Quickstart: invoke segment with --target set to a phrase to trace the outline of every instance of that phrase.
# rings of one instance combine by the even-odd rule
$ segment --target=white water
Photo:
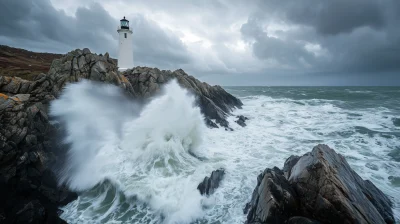
[[[175,81],[166,85],[163,95],[152,100],[139,114],[135,114],[135,105],[125,98],[117,87],[92,83],[87,81],[76,84],[72,84],[67,87],[62,96],[51,105],[51,114],[67,125],[67,134],[66,143],[70,144],[68,163],[61,175],[61,182],[66,182],[71,189],[79,191],[89,190],[98,184],[108,180],[127,196],[135,196],[141,201],[146,203],[154,210],[165,216],[165,222],[189,222],[199,217],[202,212],[201,205],[201,197],[196,188],[197,179],[191,181],[190,177],[199,165],[199,160],[189,154],[189,150],[196,151],[201,142],[205,127],[199,108],[194,106],[195,98],[179,87]],[[86,222],[92,219],[88,216]]]
[[[142,109],[123,98],[116,104],[112,102],[122,94],[115,87],[92,85],[89,81],[69,86],[60,99],[54,102],[51,113],[66,122],[69,134],[66,142],[71,143],[70,162],[61,180],[68,183],[71,188],[83,191],[79,199],[66,206],[62,217],[70,223],[186,223],[194,222],[205,223],[242,223],[246,220],[243,211],[244,205],[250,198],[256,183],[256,177],[264,168],[276,166],[282,167],[286,158],[293,154],[301,155],[309,151],[318,143],[325,143],[346,156],[349,163],[364,179],[369,179],[395,201],[395,215],[399,217],[400,189],[392,186],[388,179],[389,175],[400,176],[400,164],[388,159],[389,146],[400,145],[395,138],[387,138],[377,135],[368,137],[355,131],[354,127],[359,126],[376,131],[390,131],[393,125],[386,109],[381,107],[356,111],[361,116],[353,117],[354,112],[337,107],[328,100],[304,100],[299,104],[289,99],[273,99],[267,96],[257,96],[242,98],[244,109],[233,112],[249,117],[248,126],[243,128],[236,124],[233,116],[228,119],[235,131],[231,132],[221,129],[211,129],[205,128],[198,108],[194,106],[194,98],[175,83],[168,84],[161,96],[157,97]],[[226,175],[219,189],[209,198],[200,196],[196,188],[198,183],[213,170],[222,167],[226,169]],[[110,98],[98,97],[98,92],[104,92]],[[204,159],[200,160],[192,156],[188,150]]]

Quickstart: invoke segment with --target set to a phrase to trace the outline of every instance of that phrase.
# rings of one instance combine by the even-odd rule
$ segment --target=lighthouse
[[[124,18],[120,20],[120,26],[119,26],[117,31],[119,34],[119,42],[118,59],[118,63],[119,71],[124,71],[128,69],[133,68],[133,58],[132,37],[132,31],[129,27],[129,21],[125,19],[125,16]]]

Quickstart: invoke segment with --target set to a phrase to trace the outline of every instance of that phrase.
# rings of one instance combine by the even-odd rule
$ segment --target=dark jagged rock
[[[40,74],[30,81],[15,77],[0,76],[0,200],[0,223],[65,223],[59,217],[59,207],[76,199],[77,194],[68,190],[65,185],[59,186],[53,168],[54,164],[60,164],[65,158],[65,150],[56,143],[56,137],[63,133],[61,128],[49,122],[48,107],[50,102],[60,96],[61,92],[67,83],[79,81],[85,79],[117,85],[126,91],[128,96],[139,98],[148,97],[155,93],[158,86],[175,77],[183,87],[189,88],[197,94],[201,100],[202,110],[210,127],[219,127],[210,119],[215,119],[221,126],[228,126],[225,117],[233,107],[240,107],[241,102],[218,86],[211,87],[207,84],[202,83],[180,70],[173,72],[164,71],[163,75],[153,76],[152,71],[159,71],[158,69],[138,68],[132,74],[127,76],[130,80],[117,71],[118,67],[115,60],[110,58],[108,53],[101,55],[92,54],[89,49],[77,49],[52,62],[49,72],[45,74]],[[160,82],[150,82],[154,77]],[[141,80],[135,80],[136,75]],[[130,83],[135,83],[135,89]]]
[[[65,223],[58,216],[58,207],[68,203],[77,197],[76,193],[71,192],[64,186],[58,186],[56,176],[51,168],[55,164],[61,159],[56,152],[52,137],[59,130],[49,122],[48,111],[49,102],[59,96],[61,89],[69,82],[76,82],[82,79],[88,79],[115,84],[126,90],[129,94],[133,95],[132,87],[126,78],[118,73],[116,64],[107,56],[99,56],[92,53],[88,49],[71,51],[60,59],[54,60],[48,74],[39,74],[33,82],[16,77],[0,76],[0,196],[1,200],[0,209],[0,217],[4,218],[4,223]]]
[[[311,152],[304,155],[298,161],[291,169],[291,175],[287,177],[289,181],[294,187],[296,191],[299,195],[305,195],[300,197],[300,202],[304,214],[313,214],[314,218],[322,222],[335,221],[344,223],[359,221],[369,223],[394,223],[390,200],[377,188],[368,180],[364,181],[349,165],[343,156],[338,154],[332,149],[325,145],[318,145]]]
[[[0,104],[0,117],[1,127],[0,134],[0,152],[3,156],[0,159],[0,197],[2,202],[0,205],[0,212],[5,218],[5,223],[62,223],[57,214],[57,207],[69,202],[77,197],[75,193],[68,191],[65,186],[52,185],[42,177],[47,173],[52,173],[52,179],[56,184],[56,178],[49,167],[49,164],[53,162],[53,158],[52,147],[50,147],[50,133],[55,130],[48,120],[46,107],[43,103],[50,99],[54,98],[51,94],[39,96],[36,94],[27,94],[31,96],[25,98],[23,97],[10,96],[3,94],[3,98],[8,98]]]
[[[298,203],[296,199],[296,194],[285,177],[283,172],[275,166],[273,169],[267,169],[257,177],[257,186],[253,193],[251,201],[246,206],[244,213],[248,212],[247,219],[247,223],[284,223],[291,217],[299,214]]]
[[[392,211],[392,204],[388,197],[369,181],[364,181],[355,171],[351,169],[344,157],[325,145],[317,145],[312,151],[300,157],[292,156],[288,158],[282,172],[277,168],[265,170],[258,178],[258,183],[256,189],[254,190],[251,202],[247,206],[249,211],[247,223],[272,223],[266,218],[271,217],[280,218],[278,222],[299,223],[313,223],[317,222],[326,223],[394,223],[394,219]],[[285,203],[291,202],[294,198],[294,202],[283,206],[279,206]],[[303,217],[294,219],[294,216]]]
[[[298,161],[301,157],[292,155],[293,156],[291,156],[285,161],[284,166],[282,170],[284,173],[285,177],[287,177],[291,175],[291,169]]]
[[[295,217],[291,217],[287,222],[287,224],[320,224],[320,222],[307,218],[299,216],[293,216]]]
[[[212,194],[215,190],[215,189],[219,187],[219,185],[223,178],[225,174],[225,173],[224,169],[219,169],[212,172],[210,177],[205,177],[203,181],[198,185],[197,189],[200,191],[201,195],[208,195]]]
[[[133,95],[133,88],[127,79],[117,71],[117,66],[114,60],[110,58],[107,53],[103,56],[90,53],[90,49],[78,50],[70,52],[60,59],[54,60],[47,75],[43,77],[49,82],[50,92],[57,97],[67,82],[77,82],[83,79],[87,79],[116,85],[126,90],[129,94]]]
[[[207,127],[212,128],[219,128],[217,124],[216,124],[208,118],[206,116],[204,120],[205,120],[205,125],[206,123]]]
[[[235,121],[236,123],[243,127],[245,127],[246,126],[245,121],[249,119],[248,118],[242,115],[236,117],[239,119]]]
[[[153,96],[160,91],[160,87],[167,82],[175,78],[181,86],[187,89],[195,95],[199,104],[201,111],[205,116],[206,120],[206,124],[210,127],[218,127],[212,120],[214,120],[221,126],[226,127],[230,126],[226,118],[234,108],[241,108],[242,102],[227,92],[221,87],[217,85],[215,86],[211,86],[204,82],[201,82],[192,76],[188,75],[181,69],[172,72],[168,70],[160,70],[156,68],[140,67],[135,67],[135,68],[128,70],[123,73],[130,82],[134,90],[135,96],[142,98],[147,98]]]

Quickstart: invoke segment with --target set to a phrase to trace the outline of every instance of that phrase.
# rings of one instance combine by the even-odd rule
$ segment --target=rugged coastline
[[[70,191],[64,186],[59,186],[52,165],[63,160],[62,147],[58,145],[55,133],[60,132],[59,127],[51,124],[48,112],[49,103],[58,97],[66,84],[84,79],[117,85],[124,89],[129,97],[144,100],[160,91],[160,85],[174,78],[183,86],[193,92],[199,99],[199,105],[209,127],[218,127],[216,123],[225,128],[230,128],[226,118],[233,108],[239,108],[242,104],[239,99],[235,98],[218,86],[212,86],[200,82],[193,77],[186,74],[183,70],[172,71],[161,71],[155,68],[137,67],[122,74],[118,72],[115,60],[110,58],[108,53],[102,55],[92,54],[89,49],[77,49],[52,62],[49,72],[40,74],[32,81],[16,77],[0,76],[0,116],[1,120],[0,141],[0,194],[4,201],[0,208],[0,220],[9,223],[61,223],[65,222],[58,217],[58,207],[64,205],[77,197],[76,193]]]
[[[57,208],[77,198],[76,193],[70,191],[64,186],[59,186],[52,165],[62,160],[63,153],[55,141],[55,133],[60,131],[58,126],[52,124],[48,114],[48,104],[58,97],[67,83],[84,79],[113,84],[121,87],[129,97],[145,101],[158,93],[162,84],[174,79],[181,85],[196,95],[207,125],[212,128],[221,127],[231,131],[227,118],[232,110],[242,106],[242,102],[218,86],[212,86],[199,81],[182,70],[170,71],[160,70],[156,68],[137,67],[119,74],[115,61],[108,54],[102,55],[92,54],[89,49],[71,51],[59,59],[54,60],[47,74],[42,73],[31,81],[14,77],[0,76],[0,114],[1,118],[0,145],[0,195],[5,201],[0,208],[0,222],[11,223],[65,223],[58,216],[60,212]],[[277,222],[300,223],[351,222],[394,223],[390,200],[370,182],[362,180],[349,166],[343,157],[337,154],[327,146],[319,145],[314,148],[312,152],[300,157],[295,156],[288,158],[283,169],[266,169],[258,178],[258,183],[251,200],[245,208],[249,223],[264,223]],[[203,185],[198,187],[207,195],[212,193],[222,179],[223,171],[219,171],[220,175],[216,177],[205,178]],[[243,127],[247,118],[240,116],[236,122]],[[357,186],[355,190],[352,185]]]

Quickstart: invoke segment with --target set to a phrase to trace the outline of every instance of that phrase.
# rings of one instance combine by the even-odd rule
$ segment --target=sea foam
[[[189,222],[202,214],[201,202],[202,198],[196,188],[196,181],[191,180],[190,174],[194,173],[201,161],[192,156],[200,145],[205,127],[200,109],[195,105],[195,97],[179,86],[176,81],[169,82],[157,97],[151,99],[147,105],[141,106],[125,96],[118,87],[86,81],[77,83],[68,85],[59,99],[52,102],[50,113],[56,121],[65,126],[66,132],[64,143],[69,145],[68,158],[60,174],[60,182],[65,183],[73,190],[85,192],[105,182],[112,185],[126,197],[134,197],[140,202],[147,204],[155,213],[159,213],[165,223]],[[93,198],[88,209],[94,211],[99,208],[110,192],[108,187]],[[113,198],[113,205],[108,208],[106,214],[111,213],[119,206],[119,202]],[[100,216],[98,221],[103,220],[105,216]]]
[[[396,219],[400,218],[400,188],[391,184],[390,177],[400,177],[400,163],[391,159],[387,154],[399,147],[399,128],[392,122],[399,114],[391,108],[382,106],[385,102],[380,100],[370,104],[358,93],[346,93],[344,98],[341,89],[335,90],[338,94],[329,95],[329,88],[304,89],[295,87],[282,88],[254,87],[237,87],[237,95],[244,94],[240,98],[244,104],[242,110],[232,111],[233,115],[244,115],[250,119],[246,121],[247,127],[242,127],[235,123],[236,116],[226,118],[234,131],[226,131],[222,128],[214,129],[204,128],[198,109],[193,105],[194,99],[175,84],[169,84],[161,94],[144,107],[120,100],[121,106],[110,107],[110,102],[102,99],[108,95],[112,98],[113,94],[100,88],[105,94],[96,94],[82,103],[83,113],[89,117],[85,124],[93,118],[93,126],[98,128],[95,118],[97,114],[101,117],[103,105],[89,113],[85,104],[101,101],[111,114],[109,129],[114,130],[112,135],[99,138],[89,138],[95,142],[106,142],[107,137],[116,136],[115,147],[107,148],[97,177],[95,162],[79,179],[72,175],[66,175],[65,181],[69,181],[69,186],[82,190],[78,200],[72,202],[63,208],[64,212],[61,217],[70,223],[245,223],[246,217],[242,210],[250,199],[257,182],[257,176],[266,168],[275,166],[282,167],[286,159],[291,155],[301,155],[308,152],[318,143],[327,144],[343,155],[355,171],[364,179],[368,179],[392,199]],[[198,183],[213,170],[224,167],[226,174],[218,189],[209,197],[200,196],[196,188]],[[64,105],[60,110],[72,110],[78,113],[69,112],[71,118],[70,125],[74,124],[75,116],[81,117],[81,113],[70,107],[74,102],[65,101]],[[73,90],[71,84],[71,96],[64,96],[72,101],[85,98],[86,93]],[[72,141],[88,138],[77,134],[68,138]],[[83,164],[89,157],[80,153]],[[396,106],[398,102],[390,100],[386,104]],[[124,115],[131,107],[137,110]],[[201,161],[190,155],[194,153],[202,159]],[[307,98],[299,93],[306,92]],[[82,150],[87,149],[82,142]],[[75,128],[80,129],[78,121]],[[115,124],[115,119],[122,121]],[[263,91],[257,92],[257,88]]]

